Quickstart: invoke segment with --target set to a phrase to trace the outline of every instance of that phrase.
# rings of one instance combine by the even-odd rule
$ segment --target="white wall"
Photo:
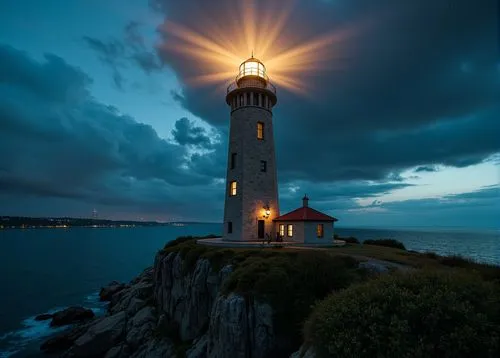
[[[334,230],[333,229],[333,222],[318,222],[306,221],[304,227],[304,233],[305,243],[318,244],[325,244],[332,243],[333,241]],[[324,234],[322,238],[317,237],[317,224],[323,224],[323,232]]]

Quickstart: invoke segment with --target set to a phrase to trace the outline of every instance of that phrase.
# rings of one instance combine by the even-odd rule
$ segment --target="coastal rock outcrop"
[[[60,326],[72,324],[77,322],[86,321],[92,319],[95,315],[93,311],[80,306],[73,306],[65,309],[52,314],[52,320],[50,325],[55,327]]]
[[[270,305],[235,293],[223,294],[222,289],[224,283],[233,271],[232,265],[226,265],[216,271],[208,259],[200,258],[190,263],[177,252],[166,253],[161,252],[156,256],[154,268],[146,270],[129,284],[113,283],[101,291],[101,298],[109,301],[107,314],[84,324],[78,325],[56,337],[50,339],[42,345],[42,351],[53,352],[64,350],[63,357],[102,357],[111,358],[174,357],[180,352],[189,358],[206,358],[210,357],[225,358],[256,358],[269,356],[275,344],[275,334],[273,326],[273,310]]]

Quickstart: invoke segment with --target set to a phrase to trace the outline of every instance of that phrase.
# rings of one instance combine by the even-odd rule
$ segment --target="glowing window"
[[[258,122],[257,125],[257,138],[261,140],[265,139],[264,138],[264,123],[262,122]]]
[[[237,183],[236,181],[232,181],[230,184],[230,191],[229,195],[232,196],[236,196],[237,192]]]
[[[287,235],[288,237],[292,237],[293,235],[293,226],[292,224],[288,224],[287,227]]]
[[[285,235],[285,226],[284,224],[280,224],[279,227],[279,235],[280,237],[284,237]]]
[[[319,238],[323,238],[324,234],[324,229],[323,224],[318,224],[316,229],[317,237]]]

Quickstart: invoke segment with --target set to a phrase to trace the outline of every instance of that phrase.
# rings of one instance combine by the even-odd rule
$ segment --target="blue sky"
[[[221,13],[236,6],[236,1],[213,1],[208,9],[201,1],[136,0],[130,1],[23,1],[5,0],[0,3],[0,148],[5,160],[0,166],[0,215],[52,215],[89,216],[95,207],[101,217],[134,219],[222,221],[229,113],[218,85],[195,86],[188,80],[193,73],[202,75],[205,67],[198,59],[164,48],[174,40],[162,28],[169,20],[195,30],[204,16],[225,27]],[[275,127],[281,207],[284,212],[300,205],[300,198],[307,192],[312,206],[339,218],[342,226],[455,226],[499,228],[500,222],[500,74],[496,1],[486,0],[481,8],[460,0],[448,7],[449,1],[368,2],[364,1],[326,1],[297,2],[282,36],[307,29],[311,37],[337,30],[340,24],[359,24],[370,18],[370,28],[360,26],[355,38],[347,39],[341,50],[348,57],[340,72],[325,68],[303,79],[308,91],[306,96],[279,89],[279,102],[275,112]]]

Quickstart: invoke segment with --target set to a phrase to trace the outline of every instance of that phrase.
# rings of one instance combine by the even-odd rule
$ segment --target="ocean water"
[[[0,230],[0,358],[11,357],[36,357],[40,341],[57,331],[49,326],[49,321],[38,322],[33,319],[38,314],[55,311],[70,305],[83,305],[102,315],[106,306],[98,301],[98,289],[112,280],[128,281],[153,263],[155,253],[169,241],[181,235],[194,235],[221,234],[222,224],[192,224],[184,226],[147,227],[139,228],[93,228]],[[500,232],[491,230],[476,231],[470,230],[402,229],[357,229],[339,228],[335,230],[341,237],[354,236],[361,240],[383,238],[392,238],[403,242],[408,249],[419,251],[431,251],[441,254],[459,254],[476,260],[500,265]]]

